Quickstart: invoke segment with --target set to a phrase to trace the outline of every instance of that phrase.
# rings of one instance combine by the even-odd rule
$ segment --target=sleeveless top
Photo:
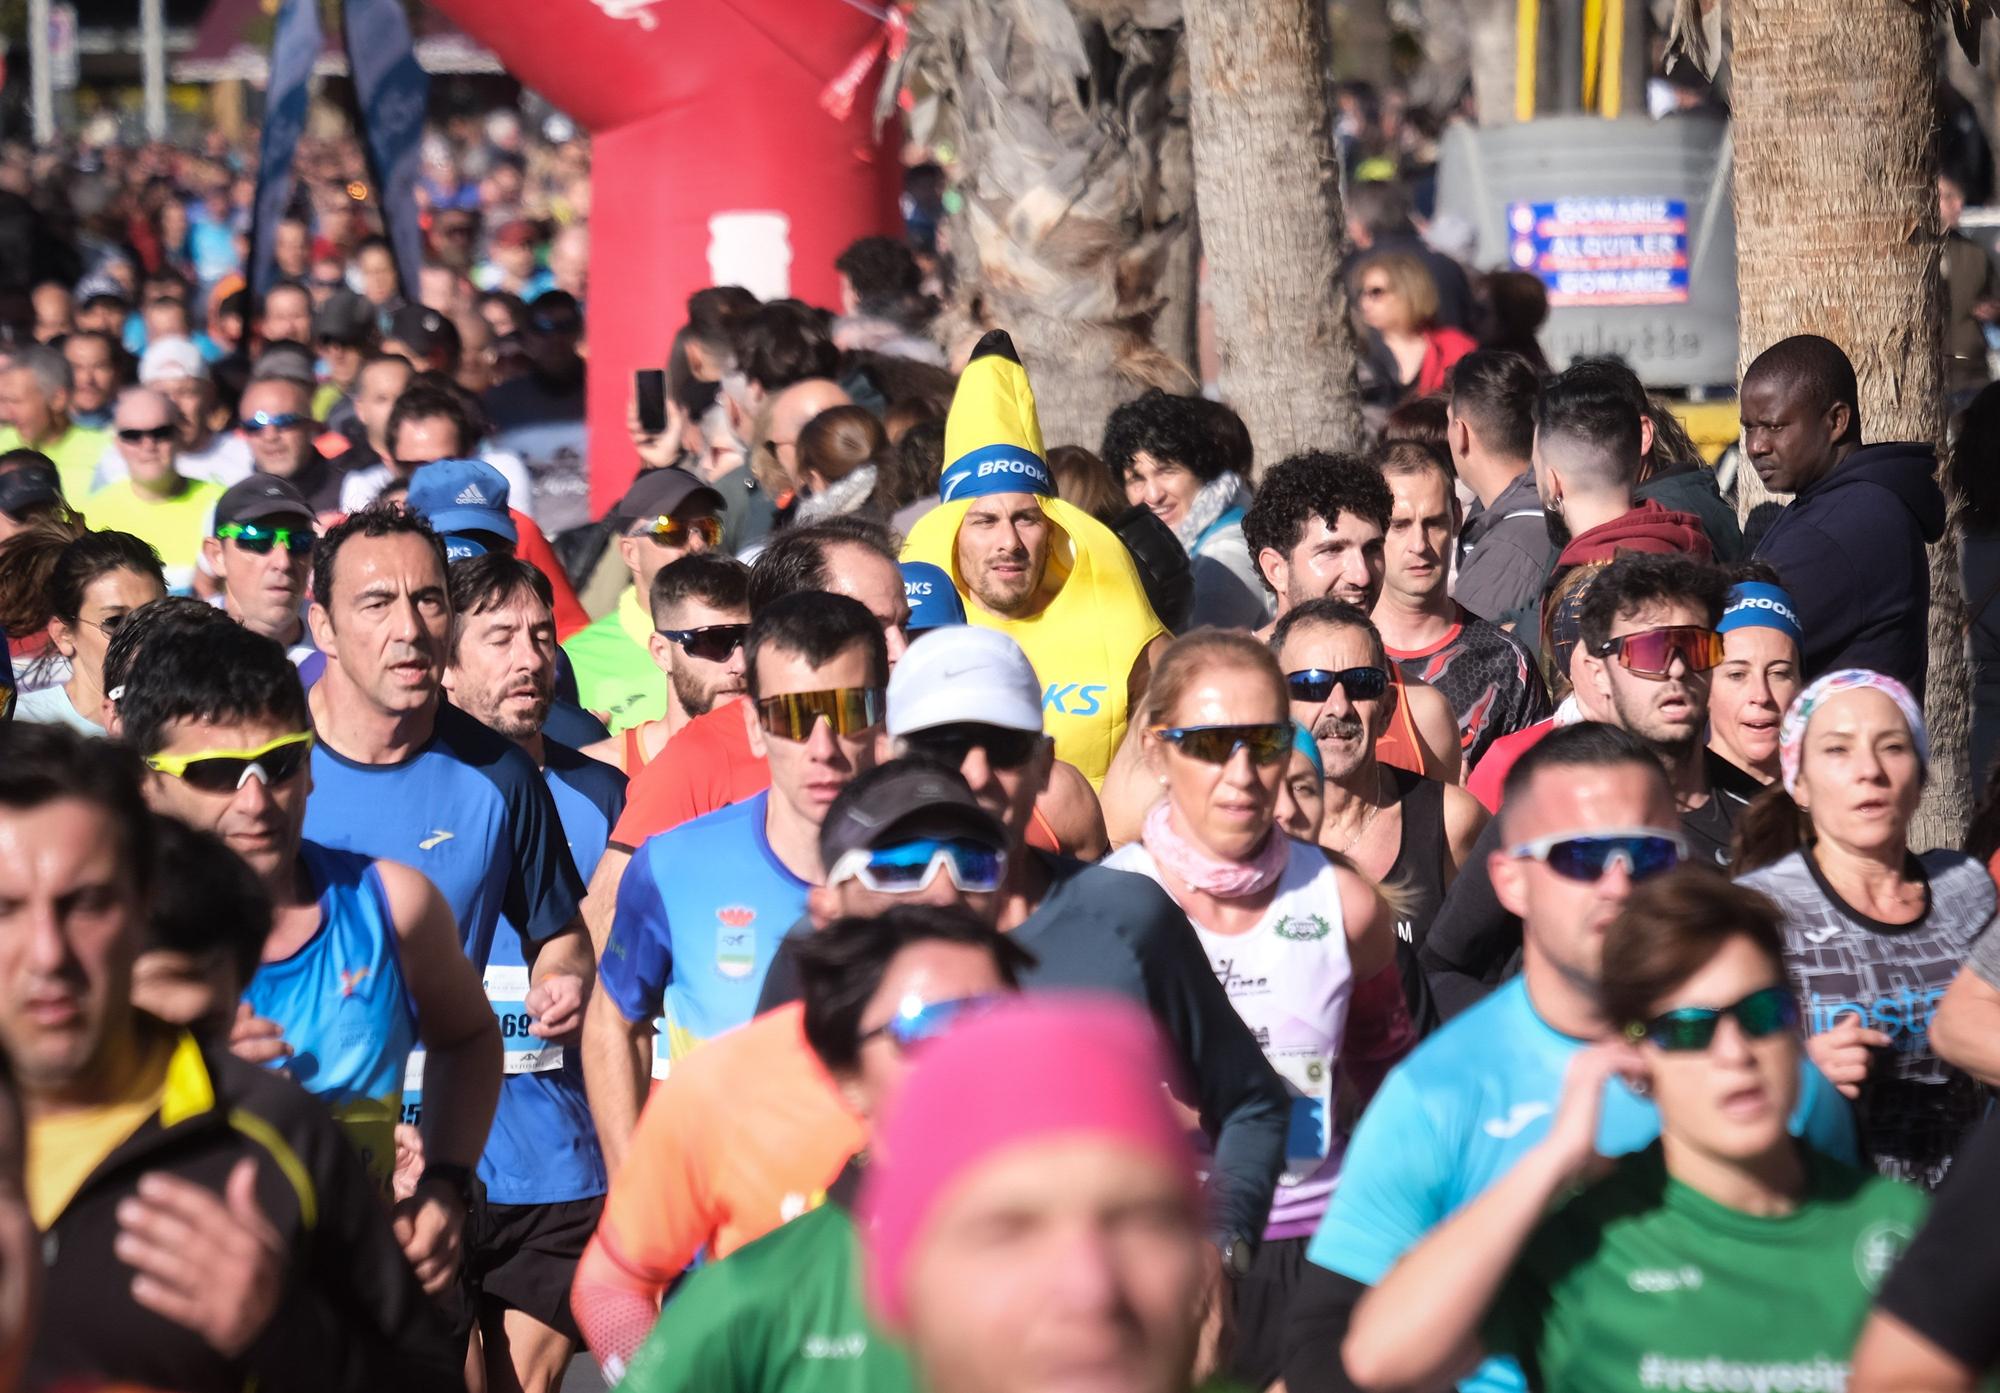
[[[1397,962],[1411,1019],[1420,1034],[1426,1034],[1438,1024],[1438,1015],[1417,958],[1446,893],[1443,858],[1447,843],[1442,782],[1398,769],[1389,770],[1402,814],[1401,835],[1396,858],[1382,883],[1396,898]]]
[[[635,776],[648,762],[640,735],[646,723],[641,724],[627,727],[623,733],[625,761],[625,771],[628,777]]]
[[[386,1196],[395,1159],[394,1128],[400,1117],[406,1062],[417,1041],[415,1012],[400,967],[395,930],[383,887],[372,858],[303,841],[299,852],[310,884],[317,887],[321,924],[313,937],[287,959],[261,963],[243,994],[255,1014],[279,1024],[294,1054],[279,1065],[296,1082],[328,1106]]]
[[[1397,701],[1389,724],[1376,740],[1374,752],[1379,762],[1392,768],[1436,777],[1436,768],[1426,768],[1427,760],[1410,708],[1404,677],[1397,663],[1392,660],[1388,665],[1388,677],[1397,694]]]
[[[1291,1104],[1285,1157],[1265,1234],[1267,1239],[1304,1237],[1314,1231],[1338,1179],[1345,1144],[1333,1119],[1339,1091],[1338,1064],[1354,983],[1336,873],[1319,848],[1294,841],[1274,897],[1256,927],[1242,934],[1215,933],[1189,920],[1225,992],[1286,1085]],[[1165,886],[1159,867],[1141,842],[1126,845],[1102,863],[1110,868],[1142,874]]]

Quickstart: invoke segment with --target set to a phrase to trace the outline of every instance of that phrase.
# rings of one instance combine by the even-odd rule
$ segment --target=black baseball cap
[[[314,520],[314,510],[296,487],[286,480],[270,475],[252,474],[229,488],[218,501],[215,509],[214,524],[217,529],[232,523],[258,522],[276,518],[298,518],[309,524]]]
[[[378,324],[376,307],[364,297],[350,290],[334,291],[313,315],[312,329],[315,342],[330,341],[341,344],[357,346],[371,342],[375,336]]]
[[[455,358],[461,351],[462,341],[457,329],[446,316],[431,308],[418,304],[405,304],[397,309],[391,317],[385,341],[395,341],[406,345],[420,356],[426,358],[440,352]]]
[[[843,793],[830,808],[820,831],[821,861],[829,867],[851,850],[876,847],[909,836],[965,837],[1003,851],[1009,846],[1006,831],[993,815],[981,807],[962,778],[954,771],[905,760],[883,767],[878,777],[868,778],[859,791]]]
[[[726,509],[726,502],[722,494],[695,475],[679,467],[667,467],[641,472],[613,510],[610,517],[623,523],[671,514],[691,498],[703,496],[718,515]]]
[[[58,470],[51,461],[32,458],[0,474],[0,510],[18,521],[29,508],[62,502]]]

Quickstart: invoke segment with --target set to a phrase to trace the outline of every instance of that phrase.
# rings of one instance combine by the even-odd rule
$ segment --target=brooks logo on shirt
[[[419,848],[426,851],[434,849],[445,841],[453,839],[455,834],[450,831],[441,829],[432,829],[429,835],[418,842]]]
[[[1529,1125],[1552,1112],[1552,1106],[1545,1102],[1528,1102],[1513,1105],[1504,1118],[1492,1118],[1484,1122],[1483,1129],[1488,1135],[1500,1139],[1509,1139],[1517,1136]]]

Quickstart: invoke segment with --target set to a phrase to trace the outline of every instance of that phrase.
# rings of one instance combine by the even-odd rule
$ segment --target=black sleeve
[[[1306,1261],[1292,1299],[1283,1348],[1283,1381],[1288,1393],[1357,1393],[1342,1364],[1341,1349],[1356,1306],[1370,1287]]]
[[[2000,1181],[2000,1118],[1987,1121],[1957,1158],[1937,1194],[1927,1220],[1876,1298],[1879,1306],[1979,1376],[2000,1367],[2000,1209],[1992,1200]]]
[[[1145,877],[1129,876],[1136,884],[1122,892],[1154,899],[1154,910],[1142,918],[1153,930],[1136,945],[1146,1001],[1187,1072],[1204,1130],[1215,1142],[1210,1184],[1213,1225],[1224,1234],[1254,1241],[1263,1234],[1283,1159],[1290,1110],[1287,1090],[1221,986],[1194,931],[1166,892]]]
[[[1507,977],[1507,969],[1521,943],[1521,924],[1498,902],[1486,870],[1487,856],[1499,847],[1499,818],[1488,821],[1457,872],[1421,949],[1420,958],[1440,1018],[1448,1020],[1478,1002]]]
[[[761,1014],[801,999],[803,994],[794,947],[794,940],[812,932],[809,920],[802,920],[787,932],[778,945],[757,999],[756,1013]]]

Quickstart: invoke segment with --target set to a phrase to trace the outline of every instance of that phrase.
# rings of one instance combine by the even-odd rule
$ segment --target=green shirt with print
[[[847,1209],[828,1202],[694,1273],[666,1304],[657,1324],[632,1361],[620,1386],[621,1393],[915,1393],[915,1381],[905,1354],[873,1325],[865,1312],[858,1238]]]
[[[1621,1159],[1610,1176],[1575,1195],[1542,1223],[1514,1268],[1482,1333],[1489,1351],[1514,1355],[1532,1387],[1547,1393],[1722,1393],[1836,1393],[1846,1387],[1849,1360],[1876,1288],[1921,1222],[1927,1199],[1920,1191],[1805,1151],[1808,1189],[1793,1213],[1764,1219],[1726,1208],[1667,1175],[1660,1144]]]

